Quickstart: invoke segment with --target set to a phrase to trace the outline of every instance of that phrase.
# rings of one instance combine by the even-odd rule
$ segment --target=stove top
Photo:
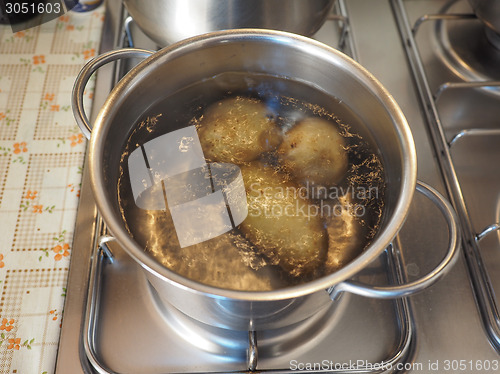
[[[436,284],[422,293],[400,300],[377,300],[346,294],[324,312],[305,322],[289,328],[252,334],[206,327],[163,305],[158,299],[139,266],[114,242],[99,247],[106,230],[96,210],[90,189],[88,172],[84,173],[67,292],[56,373],[139,373],[245,372],[250,369],[280,373],[304,370],[310,372],[420,372],[495,372],[499,364],[500,338],[494,290],[500,288],[500,266],[499,239],[495,224],[500,221],[500,186],[498,141],[500,110],[494,75],[478,68],[475,59],[468,74],[451,67],[453,51],[443,49],[452,42],[451,30],[459,28],[451,23],[460,22],[479,33],[481,27],[465,1],[405,0],[339,0],[334,13],[314,38],[340,49],[357,60],[378,78],[394,97],[407,117],[416,143],[418,160],[418,177],[449,197],[457,211],[464,234],[463,252],[454,268]],[[358,275],[358,280],[375,285],[391,284],[419,278],[433,268],[444,256],[448,240],[446,224],[431,202],[416,193],[407,222],[392,246],[374,263]],[[127,45],[126,34],[133,34],[134,47],[157,49],[133,24],[128,22],[120,1],[109,1],[101,52]],[[99,69],[94,108],[100,108],[115,80],[134,62]]]

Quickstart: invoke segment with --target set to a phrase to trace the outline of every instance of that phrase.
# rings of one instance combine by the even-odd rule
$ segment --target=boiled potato
[[[348,164],[348,159],[344,139],[339,133],[338,128],[330,121],[316,117],[310,117],[299,122],[286,133],[283,141],[278,150],[282,164],[299,182],[328,186],[336,184],[345,176]]]
[[[280,286],[277,280],[278,276],[275,270],[264,266],[255,270],[247,264],[251,259],[234,245],[234,238],[237,234],[228,232],[204,242],[181,248],[172,217],[167,206],[167,210],[149,210],[139,209],[128,222],[134,237],[139,243],[145,243],[145,248],[161,264],[179,274],[188,278],[204,284],[221,288],[246,291],[268,291]],[[212,222],[207,218],[207,226]]]
[[[275,122],[273,116],[264,103],[256,99],[239,96],[220,101],[208,107],[199,123],[198,132],[205,157],[210,162],[227,162],[239,164],[257,159],[261,153],[275,148],[281,143],[281,136],[280,131]]]
[[[263,255],[270,259],[272,263],[278,265],[293,277],[313,274],[324,262],[328,245],[326,232],[316,206],[312,205],[309,201],[301,197],[299,187],[290,181],[286,175],[275,171],[272,167],[266,167],[261,162],[257,161],[241,166],[241,169],[247,194],[248,216],[238,227],[246,238],[254,244]]]

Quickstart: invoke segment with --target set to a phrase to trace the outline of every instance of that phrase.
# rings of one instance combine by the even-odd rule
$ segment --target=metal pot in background
[[[72,102],[76,120],[85,134],[90,137],[89,162],[92,188],[98,208],[109,230],[126,252],[142,266],[150,282],[163,300],[196,320],[215,326],[239,330],[256,330],[278,328],[302,321],[327,307],[344,291],[380,298],[402,297],[422,290],[432,284],[451,267],[457,257],[458,230],[454,213],[449,203],[434,190],[416,181],[416,154],[412,136],[404,115],[392,97],[368,71],[341,52],[306,37],[278,31],[247,29],[216,32],[188,39],[154,53],[135,49],[111,51],[92,60],[83,68],[75,83]],[[162,97],[169,97],[183,88],[205,79],[228,71],[270,74],[306,82],[343,101],[366,124],[383,160],[387,186],[384,218],[377,235],[365,251],[354,260],[336,272],[301,285],[271,291],[247,292],[217,288],[192,281],[166,268],[145,252],[129,233],[122,218],[117,193],[120,159],[129,135],[152,102]],[[404,285],[375,287],[349,280],[376,259],[390,244],[402,227],[409,210],[415,188],[433,201],[448,221],[449,246],[445,258],[430,273],[415,281]],[[83,95],[86,83],[94,71],[105,64],[119,58],[147,58],[129,72],[117,85],[108,97],[92,128],[83,110]]]
[[[333,5],[335,0],[235,0],[160,0],[145,2],[141,0],[123,0],[125,6],[130,14],[141,30],[161,47],[165,46],[183,39],[213,31],[240,28],[260,28],[286,31],[308,36],[313,35],[324,23]]]

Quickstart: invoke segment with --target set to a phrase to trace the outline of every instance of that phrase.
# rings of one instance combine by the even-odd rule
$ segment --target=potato
[[[264,166],[261,162],[257,161],[240,167],[241,169],[247,194],[248,216],[238,227],[246,238],[254,244],[263,255],[270,259],[272,263],[280,266],[289,274],[294,277],[313,274],[323,263],[325,259],[328,245],[326,232],[317,207],[301,196],[300,188],[285,175],[277,172],[271,167]]]
[[[299,122],[286,133],[283,141],[278,149],[278,153],[282,163],[287,170],[301,183],[309,183],[326,186],[331,186],[336,184],[343,179],[347,171],[348,161],[344,140],[335,124],[327,120],[316,117],[310,117]]]
[[[138,209],[126,220],[133,237],[140,243],[144,243],[147,252],[151,253],[158,262],[177,273],[188,278],[204,284],[227,289],[247,291],[265,291],[284,286],[279,281],[277,271],[268,266],[257,266],[255,271],[249,264],[252,260],[249,255],[235,246],[234,241],[238,233],[228,232],[216,237],[200,243],[181,248],[178,238],[178,234],[167,205],[165,210],[152,210]],[[147,199],[153,198],[155,194],[152,193],[141,197]],[[211,223],[211,218],[207,218],[207,226]]]
[[[279,145],[282,139],[281,133],[274,120],[273,116],[264,103],[256,99],[239,96],[220,101],[208,107],[201,118],[198,129],[198,133],[205,157],[210,162],[229,162],[239,164],[257,159],[263,152],[274,149]]]

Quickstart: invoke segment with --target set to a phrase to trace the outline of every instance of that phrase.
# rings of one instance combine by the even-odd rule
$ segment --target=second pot
[[[162,47],[186,38],[214,31],[241,28],[259,28],[272,29],[291,32],[307,36],[313,35],[324,23],[333,5],[335,0],[235,0],[159,0],[151,1],[146,4],[141,0],[123,0],[128,12],[143,32]]]

